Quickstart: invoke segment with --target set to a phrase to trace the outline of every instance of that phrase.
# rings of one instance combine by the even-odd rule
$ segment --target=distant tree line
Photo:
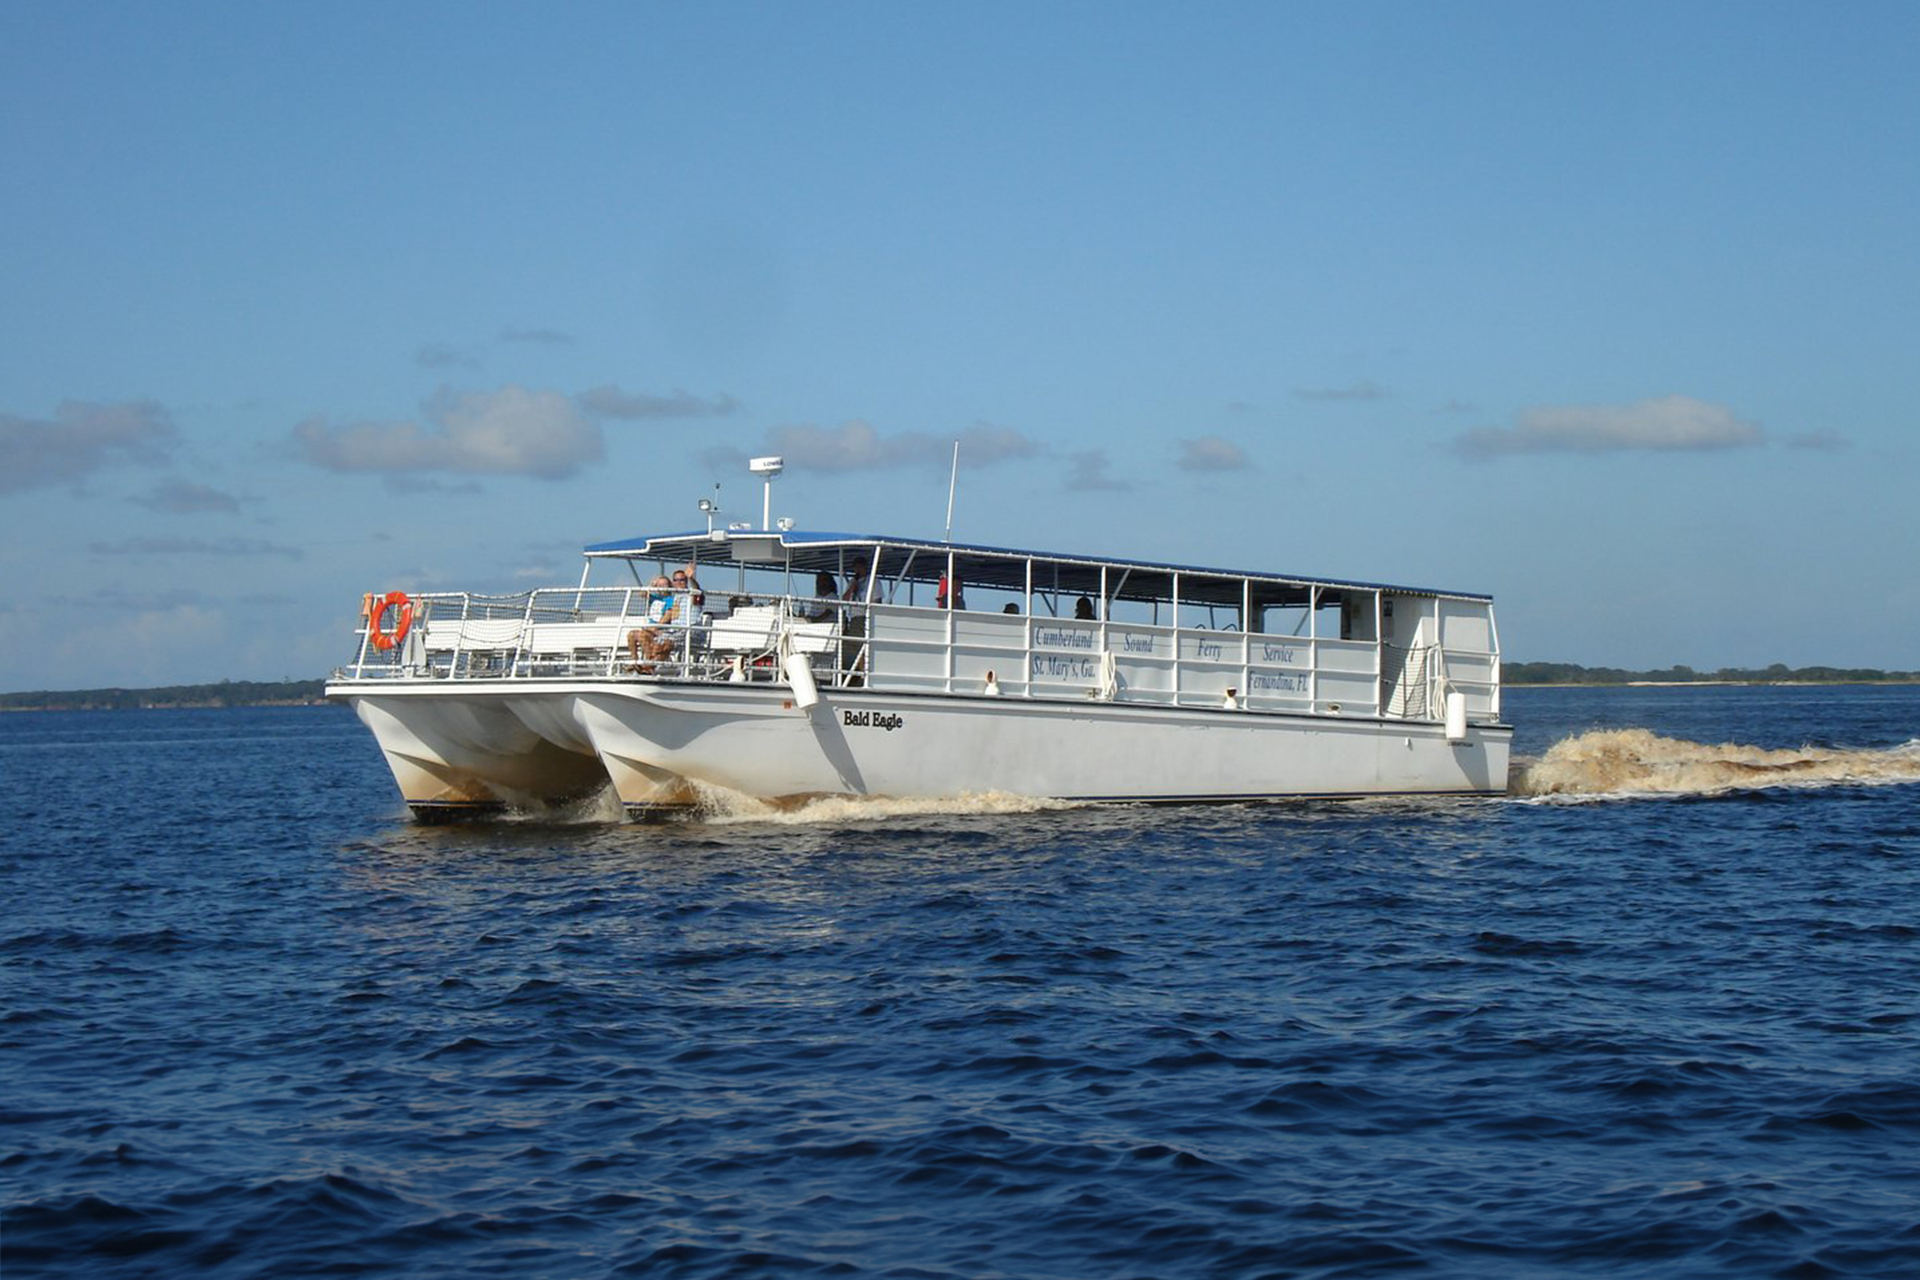
[[[141,689],[112,688],[65,691],[38,691],[0,694],[0,710],[82,710],[245,706],[313,703],[321,700],[324,680],[272,682],[235,681]]]
[[[1762,669],[1726,668],[1702,672],[1684,664],[1657,670],[1630,670],[1608,667],[1585,667],[1577,664],[1542,662],[1506,662],[1502,664],[1503,682],[1513,684],[1613,685],[1635,683],[1893,683],[1920,682],[1920,673],[1822,666],[1791,668],[1780,662]]]

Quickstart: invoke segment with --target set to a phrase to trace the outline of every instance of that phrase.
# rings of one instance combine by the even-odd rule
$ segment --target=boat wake
[[[1075,807],[1071,802],[1043,799],[1000,792],[973,793],[950,797],[890,797],[822,796],[785,801],[770,802],[724,788],[694,783],[696,795],[695,820],[715,824],[740,823],[769,823],[789,825],[832,825],[934,815],[996,815],[1041,812]]]
[[[1510,773],[1509,794],[1522,798],[1708,794],[1747,789],[1920,781],[1920,739],[1889,749],[1845,749],[1808,746],[1791,750],[1773,750],[1733,743],[1713,745],[1664,737],[1643,729],[1595,730],[1559,741],[1538,759],[1516,760]]]

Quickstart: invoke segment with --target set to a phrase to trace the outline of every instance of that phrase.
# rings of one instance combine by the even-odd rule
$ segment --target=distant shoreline
[[[1891,677],[1882,679],[1780,680],[1705,679],[1678,681],[1637,680],[1631,681],[1525,681],[1503,680],[1503,689],[1529,688],[1646,689],[1712,687],[1835,687],[1858,686],[1900,686],[1920,684],[1920,679],[1905,677]]]
[[[200,709],[245,706],[292,706],[325,705],[323,680],[268,682],[232,681],[135,689],[117,687],[64,691],[36,691],[0,694],[0,711],[52,711]]]
[[[0,705],[0,714],[39,712],[90,712],[124,710],[150,710],[154,711],[224,709],[251,707],[321,707],[338,705],[322,697],[309,699],[264,700],[254,701],[160,702],[141,703],[133,705],[109,705],[98,703],[68,703],[10,704]]]
[[[1503,662],[1502,682],[1505,687],[1695,687],[1715,685],[1757,685],[1762,686],[1920,683],[1920,672],[1813,665],[1794,668],[1781,663],[1762,668],[1722,668],[1702,671],[1683,665],[1655,669],[1589,668],[1577,664],[1545,662]]]

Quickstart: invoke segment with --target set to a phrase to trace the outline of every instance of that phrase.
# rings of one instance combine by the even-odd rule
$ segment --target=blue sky
[[[1493,591],[1508,658],[1624,665],[1814,663],[1920,668],[1915,390],[1920,317],[1920,6],[1904,4],[597,5],[21,3],[0,7],[0,544],[0,689],[316,677],[346,657],[362,592],[571,583],[583,543],[690,526],[715,481],[730,517],[758,516],[746,456],[784,453],[776,511],[813,528],[938,535],[952,439],[963,441],[955,535],[967,540]]]

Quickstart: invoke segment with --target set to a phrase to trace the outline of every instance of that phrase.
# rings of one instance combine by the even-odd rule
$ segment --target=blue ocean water
[[[1572,738],[1542,794],[1499,800],[1153,808],[871,805],[648,826],[611,824],[600,809],[443,829],[409,822],[370,738],[346,710],[314,708],[0,715],[0,1273],[6,1276],[844,1276],[849,1277],[1916,1276],[1920,1264],[1920,785],[1920,690],[1705,689],[1508,691],[1523,754]]]

